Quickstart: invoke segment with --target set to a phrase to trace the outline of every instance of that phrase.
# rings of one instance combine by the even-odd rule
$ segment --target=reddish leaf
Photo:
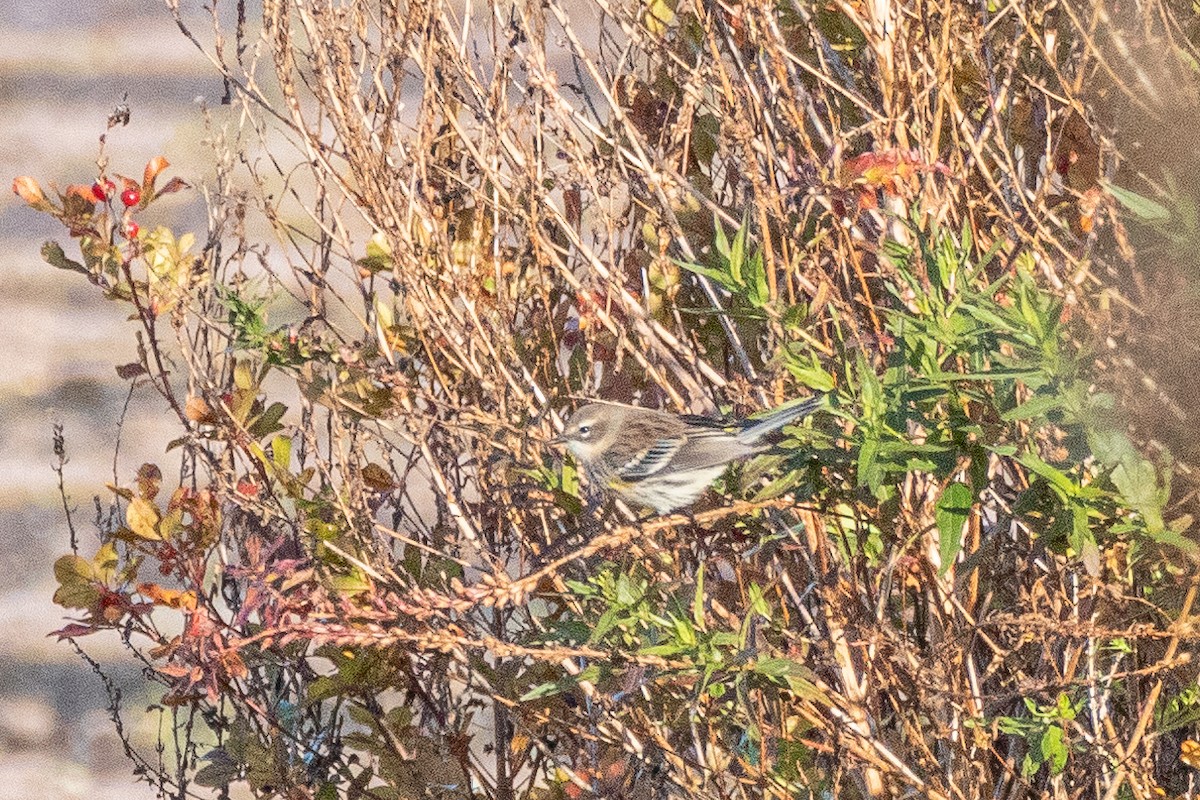
[[[84,636],[94,633],[99,629],[93,626],[80,623],[72,623],[47,635],[58,637],[59,640]]]
[[[190,184],[180,178],[176,177],[170,180],[155,196],[156,198],[168,194],[174,193],[186,188],[190,188]]]
[[[125,594],[104,588],[102,587],[98,604],[98,609],[100,617],[109,623],[115,623],[122,619],[133,607],[128,598]]]
[[[158,673],[175,678],[182,678],[190,676],[193,670],[189,667],[171,664],[167,664],[157,668]]]

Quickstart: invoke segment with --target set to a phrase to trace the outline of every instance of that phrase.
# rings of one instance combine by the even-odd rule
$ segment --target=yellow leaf
[[[237,387],[245,391],[250,391],[255,388],[255,384],[252,369],[249,361],[242,360],[237,362],[234,369],[234,382]]]
[[[271,444],[273,460],[276,468],[282,471],[286,471],[290,465],[292,442],[291,438],[279,433],[273,440]]]
[[[662,36],[670,25],[674,21],[676,16],[674,4],[665,0],[651,0],[647,5],[644,21],[648,30],[655,36]]]
[[[116,576],[117,569],[119,562],[119,555],[114,541],[108,541],[100,547],[92,560],[93,573],[98,581],[107,585],[111,584]]]
[[[1185,764],[1195,769],[1200,769],[1200,742],[1189,739],[1183,742],[1180,746],[1180,760]]]
[[[174,508],[169,510],[159,523],[157,527],[161,539],[168,540],[178,535],[183,529],[183,516],[184,512],[182,508]]]
[[[134,498],[127,507],[126,520],[127,526],[133,533],[141,538],[149,540],[161,540],[157,525],[160,519],[159,509],[151,502],[142,498]]]

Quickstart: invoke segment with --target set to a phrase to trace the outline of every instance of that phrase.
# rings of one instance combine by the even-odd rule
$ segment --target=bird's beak
[[[567,440],[564,436],[558,436],[549,440],[548,444],[552,446],[560,446],[566,444]]]

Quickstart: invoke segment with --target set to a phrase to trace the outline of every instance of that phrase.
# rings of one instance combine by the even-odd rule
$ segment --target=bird
[[[550,444],[565,445],[592,484],[662,515],[693,504],[729,464],[772,449],[766,437],[786,425],[812,413],[824,403],[824,395],[817,395],[797,404],[782,406],[756,418],[728,421],[612,403],[595,402],[583,406],[570,416],[561,435]]]

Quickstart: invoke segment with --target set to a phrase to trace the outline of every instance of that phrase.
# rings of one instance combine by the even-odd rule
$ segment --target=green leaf
[[[672,616],[671,621],[677,645],[682,648],[692,648],[696,646],[698,642],[695,630],[690,621],[684,618]]]
[[[717,253],[727,260],[730,258],[731,251],[729,242],[725,233],[719,217],[714,216],[714,246]]]
[[[764,619],[769,621],[771,618],[771,610],[760,587],[757,582],[751,582],[748,589],[749,610],[757,614]]]
[[[617,608],[610,608],[603,613],[597,621],[589,639],[589,644],[594,644],[603,640],[604,636],[617,626],[620,620]]]
[[[562,683],[555,681],[540,684],[529,690],[519,698],[519,702],[526,702],[546,697],[554,696],[562,693],[564,688]]]
[[[381,233],[376,233],[371,237],[366,247],[366,256],[356,262],[358,266],[368,270],[373,274],[392,268],[392,252],[385,238]]]
[[[330,588],[339,593],[351,595],[357,594],[371,590],[371,582],[356,569],[349,574],[335,575],[329,579]]]
[[[1046,395],[1037,395],[1024,403],[1002,414],[1000,419],[1009,422],[1025,420],[1043,416],[1051,411],[1062,407],[1064,400],[1060,394],[1050,394]]]
[[[884,472],[877,459],[880,447],[880,440],[873,435],[869,435],[863,442],[860,448],[857,465],[858,485],[870,488],[873,494],[877,495],[882,483]]]
[[[665,658],[685,653],[692,652],[690,648],[673,643],[659,645],[638,649],[638,654],[644,656]]]
[[[765,266],[764,258],[761,252],[758,252],[750,259],[746,298],[754,308],[763,308],[770,300],[770,295]]]
[[[932,370],[924,376],[931,382],[944,383],[952,383],[958,381],[995,382],[1018,380],[1036,379],[1042,375],[1042,367],[1037,368],[998,370],[991,370],[959,373],[939,370]]]
[[[778,678],[791,673],[795,663],[789,659],[781,658],[768,658],[759,660],[754,664],[754,672],[773,678]]]
[[[830,392],[835,388],[836,384],[831,374],[821,367],[815,355],[810,354],[807,359],[796,359],[788,358],[786,362],[786,368],[800,383],[816,391],[823,392]]]
[[[249,426],[248,431],[254,438],[259,438],[275,432],[282,428],[280,421],[287,410],[287,406],[280,402],[275,402],[265,409],[263,413]]]
[[[1158,531],[1148,531],[1148,533],[1154,541],[1170,546],[1187,553],[1191,554],[1195,554],[1200,551],[1200,547],[1193,541],[1168,528]]]
[[[119,561],[119,555],[114,541],[108,541],[100,547],[92,560],[92,573],[98,581],[106,585],[111,584],[115,578]]]
[[[939,554],[941,564],[939,574],[944,574],[954,562],[962,546],[962,533],[963,527],[970,513],[974,498],[972,490],[964,483],[953,483],[947,487],[938,501],[935,512],[935,517],[939,532]]]
[[[61,584],[82,580],[90,581],[95,579],[91,562],[77,555],[69,554],[61,557],[55,561],[53,569],[56,580]]]
[[[1074,497],[1080,494],[1080,487],[1065,473],[1053,467],[1040,458],[1036,453],[1029,451],[1020,456],[1018,460],[1025,467],[1046,480],[1065,497]]]
[[[1063,729],[1055,724],[1047,728],[1041,736],[1040,748],[1041,762],[1048,764],[1051,776],[1059,775],[1065,767],[1068,755],[1068,751]]]
[[[1165,528],[1162,513],[1166,498],[1161,491],[1154,466],[1146,459],[1128,459],[1116,467],[1111,474],[1113,483],[1125,502],[1142,517],[1148,531],[1153,534],[1161,533]]]
[[[251,365],[248,360],[239,360],[235,365],[233,374],[235,387],[244,391],[249,391],[256,388],[256,383]]]
[[[703,561],[697,570],[696,579],[696,584],[693,597],[692,608],[692,618],[695,628],[702,631],[705,630],[705,599],[704,592],[705,564]]]
[[[56,241],[46,241],[41,248],[41,255],[46,262],[57,268],[80,273],[86,275],[90,275],[89,270],[82,264],[66,257],[64,250]]]
[[[1169,220],[1171,216],[1170,211],[1164,206],[1139,194],[1102,180],[1101,185],[1124,207],[1143,221],[1152,222],[1160,222]]]
[[[742,275],[745,259],[747,227],[746,221],[743,219],[743,223],[736,233],[729,256],[728,266],[729,274],[735,287],[743,287],[744,283]]]
[[[1075,719],[1077,715],[1077,711],[1070,698],[1065,692],[1060,692],[1056,701],[1056,713],[1060,719],[1069,721]]]
[[[729,274],[722,270],[706,266],[706,265],[675,260],[676,265],[683,269],[709,278],[717,282],[719,285],[728,290],[733,290],[737,288],[730,278]]]
[[[91,609],[99,599],[99,590],[95,582],[96,578],[92,563],[81,557],[73,554],[62,556],[54,562],[54,574],[59,586],[53,596],[53,602],[65,608]]]
[[[832,701],[814,682],[815,675],[809,667],[793,659],[785,658],[764,658],[754,664],[754,672],[776,680],[782,680],[791,692],[801,698],[814,701],[827,706],[832,705]]]

